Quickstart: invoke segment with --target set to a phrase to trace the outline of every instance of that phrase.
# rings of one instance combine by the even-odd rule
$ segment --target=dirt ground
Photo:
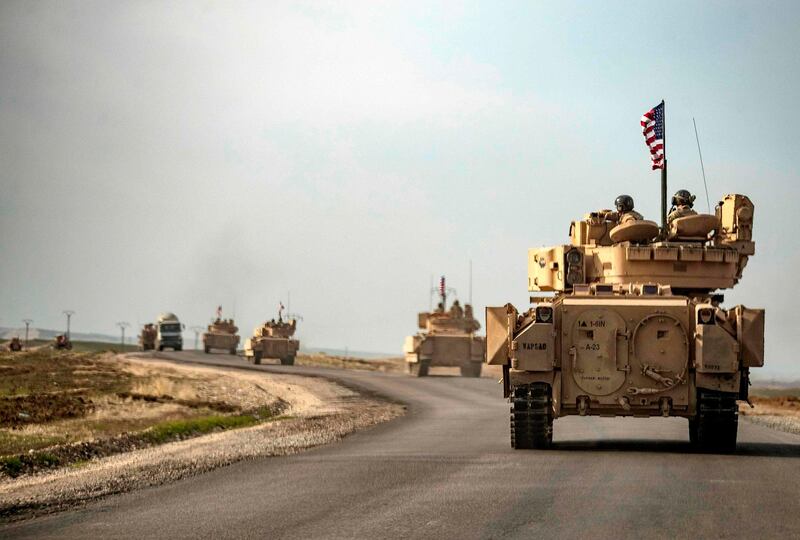
[[[374,371],[402,373],[407,373],[406,361],[402,357],[379,359],[363,359],[322,354],[315,354],[311,355],[298,355],[297,360],[298,365]],[[502,378],[502,370],[500,366],[493,366],[483,365],[481,376],[489,378],[498,379]],[[432,367],[429,372],[434,375],[440,375],[461,376],[459,368],[455,367]]]
[[[800,434],[800,397],[794,389],[765,389],[753,388],[751,392],[750,401],[753,407],[746,403],[740,403],[739,410],[741,415],[750,421],[783,431]]]
[[[240,415],[258,411],[262,414],[278,415],[284,407],[280,399],[266,387],[264,381],[187,369],[182,367],[150,364],[142,361],[109,353],[82,353],[41,350],[22,354],[5,354],[0,357],[0,472],[15,473],[2,458],[17,454],[37,452],[42,449],[90,441],[105,440],[177,422],[210,417]]]

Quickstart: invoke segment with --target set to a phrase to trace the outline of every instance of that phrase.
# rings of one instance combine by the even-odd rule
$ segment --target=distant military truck
[[[238,329],[235,325],[233,319],[223,319],[217,318],[213,323],[208,326],[208,331],[202,334],[203,345],[206,355],[215,349],[228,351],[230,355],[235,355],[240,341],[240,337],[237,333]]]
[[[725,195],[713,216],[686,212],[676,215],[661,227],[641,218],[624,221],[610,211],[593,212],[571,224],[569,244],[528,250],[528,286],[533,306],[520,312],[512,304],[486,308],[487,363],[503,367],[504,396],[510,400],[510,444],[516,449],[547,448],[552,444],[554,419],[572,415],[688,418],[689,440],[700,448],[729,452],[737,446],[738,400],[747,401],[750,371],[764,364],[764,310],[742,306],[723,307],[724,296],[714,291],[731,288],[738,283],[755,246],[752,235],[754,205],[745,195]]]
[[[472,306],[466,303],[463,309],[458,300],[454,301],[450,309],[446,311],[447,290],[442,276],[439,292],[441,300],[435,312],[422,312],[418,314],[418,327],[423,331],[405,338],[404,352],[408,373],[414,376],[423,377],[428,375],[430,367],[458,367],[462,376],[479,378],[485,353],[485,339],[475,335],[481,325],[473,316]]]
[[[68,336],[62,334],[55,337],[52,345],[55,350],[72,350],[72,343]]]
[[[138,338],[139,349],[143,351],[155,350],[158,331],[156,327],[153,323],[145,323]]]
[[[171,348],[176,351],[181,351],[183,346],[183,340],[182,333],[184,326],[175,314],[170,312],[166,312],[159,315],[156,323],[157,331],[155,347],[161,352],[166,348]]]
[[[253,337],[247,339],[244,348],[245,357],[250,363],[261,364],[262,359],[269,358],[279,359],[282,365],[293,365],[299,346],[299,341],[292,338],[296,330],[296,320],[292,318],[291,322],[284,321],[279,313],[278,321],[271,320],[255,328]]]
[[[19,337],[13,337],[7,345],[8,350],[12,352],[20,352],[23,348],[21,341]]]

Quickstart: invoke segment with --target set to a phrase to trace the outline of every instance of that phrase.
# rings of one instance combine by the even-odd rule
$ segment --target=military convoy
[[[723,451],[735,450],[738,421],[737,400],[748,400],[749,369],[764,365],[764,310],[741,306],[723,308],[723,295],[714,291],[731,288],[740,280],[749,257],[755,253],[752,235],[754,205],[745,195],[725,195],[713,214],[673,215],[665,228],[639,218],[620,223],[620,213],[604,210],[590,213],[570,226],[570,244],[528,250],[528,285],[533,307],[520,313],[513,305],[486,308],[487,364],[502,366],[504,394],[511,401],[510,420],[511,444],[514,448],[547,448],[553,440],[553,419],[570,415],[592,416],[681,417],[689,419],[689,440],[701,448]]]
[[[279,311],[278,320],[273,319],[255,328],[253,337],[249,338],[245,341],[244,352],[246,358],[250,363],[261,364],[262,359],[269,358],[279,359],[282,365],[293,365],[299,346],[299,341],[292,338],[296,330],[296,319],[292,318],[291,321],[284,321]]]
[[[237,333],[239,328],[235,326],[233,319],[221,319],[218,317],[212,324],[208,325],[208,330],[202,336],[205,354],[209,353],[214,349],[223,350],[228,352],[232,355],[236,354],[237,348],[240,341],[240,337]]]
[[[418,328],[423,331],[405,338],[404,353],[408,373],[414,376],[423,377],[428,375],[430,367],[458,367],[462,376],[479,378],[485,353],[485,339],[475,335],[481,325],[473,316],[472,306],[466,303],[463,309],[457,299],[447,311],[447,290],[444,277],[441,277],[439,290],[440,301],[436,310],[432,312],[422,312],[418,314]]]

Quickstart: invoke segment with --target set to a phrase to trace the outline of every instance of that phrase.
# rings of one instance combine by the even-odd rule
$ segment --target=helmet
[[[621,195],[616,198],[615,202],[615,206],[618,212],[628,212],[634,209],[634,201],[632,197],[628,195]]]
[[[672,205],[675,206],[685,205],[691,208],[696,197],[687,190],[682,189],[677,191],[674,195],[672,199]]]

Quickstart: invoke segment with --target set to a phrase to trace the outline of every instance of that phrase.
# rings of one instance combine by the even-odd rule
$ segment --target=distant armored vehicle
[[[67,336],[62,334],[63,335],[57,335],[54,339],[53,348],[57,350],[72,350],[72,342]]]
[[[151,350],[155,350],[158,331],[156,327],[153,323],[145,323],[138,338],[139,349],[143,351]]]
[[[486,308],[487,340],[487,363],[503,367],[504,394],[511,400],[511,443],[514,448],[547,448],[552,442],[554,418],[570,415],[665,417],[675,416],[689,419],[689,440],[702,448],[726,451],[735,450],[738,421],[737,400],[748,400],[749,369],[764,365],[764,310],[743,307],[722,308],[723,296],[713,291],[732,287],[740,280],[749,256],[755,254],[752,233],[754,206],[744,195],[726,195],[716,208],[716,215],[689,215],[673,218],[661,232],[654,222],[639,220],[617,225],[613,211],[593,212],[570,225],[571,244],[528,250],[528,279],[533,307],[521,313],[511,305]]]
[[[161,352],[166,348],[172,348],[176,351],[182,351],[183,343],[182,331],[184,327],[175,314],[170,312],[166,312],[159,315],[156,324],[157,330],[155,347]]]
[[[418,314],[418,327],[423,331],[405,338],[404,353],[409,374],[420,377],[428,376],[429,367],[459,367],[462,376],[471,377],[479,377],[485,352],[485,339],[474,334],[480,329],[480,324],[473,316],[472,306],[466,303],[463,309],[457,299],[450,308],[446,311],[447,292],[444,276],[440,282],[439,292],[441,301],[434,312],[422,312]]]
[[[244,348],[245,356],[250,363],[260,364],[263,358],[274,358],[279,359],[282,365],[293,365],[299,346],[299,341],[292,338],[296,330],[296,318],[289,321],[283,321],[281,313],[279,312],[278,321],[273,319],[254,329],[254,335],[246,340]]]
[[[202,337],[205,353],[210,353],[212,349],[219,349],[227,351],[232,355],[235,355],[241,337],[237,334],[238,330],[232,319],[223,319],[217,318],[213,323],[208,326],[208,331],[203,333]]]
[[[19,337],[14,337],[13,336],[7,345],[8,350],[12,352],[18,352],[22,350],[22,345],[21,341]]]

